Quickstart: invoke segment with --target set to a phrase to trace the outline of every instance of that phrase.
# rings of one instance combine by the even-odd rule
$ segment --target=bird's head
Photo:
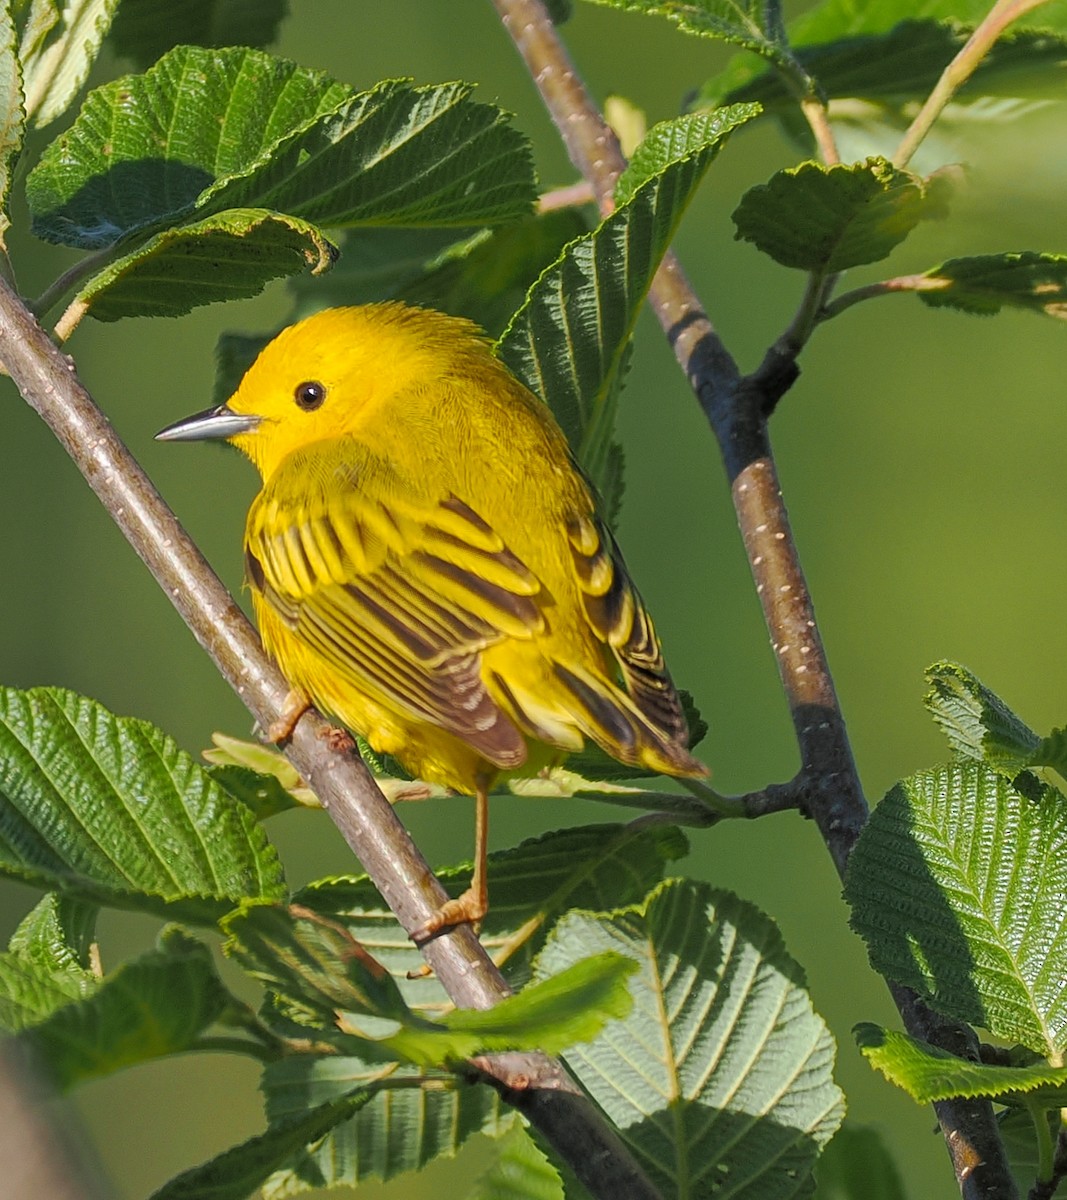
[[[480,354],[487,353],[484,342],[470,323],[432,311],[387,303],[322,311],[284,330],[263,349],[228,402],[165,427],[156,438],[170,441],[227,440],[246,453],[266,480],[289,454],[317,442],[354,433],[374,421],[388,419],[387,405],[403,396],[415,401],[421,389],[450,369],[459,347]]]

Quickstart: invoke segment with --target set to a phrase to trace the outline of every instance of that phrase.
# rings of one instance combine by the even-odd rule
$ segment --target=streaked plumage
[[[306,692],[316,705],[427,780],[482,796],[500,772],[533,773],[592,739],[620,761],[682,776],[707,773],[687,751],[685,721],[648,613],[547,408],[509,374],[471,323],[430,311],[383,304],[322,312],[284,331],[263,350],[228,405],[163,431],[169,438],[227,436],[257,464],[264,484],[249,513],[245,540],[246,571],[264,644],[294,686]]]

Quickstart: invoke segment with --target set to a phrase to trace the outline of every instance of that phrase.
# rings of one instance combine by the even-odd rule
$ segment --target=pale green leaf
[[[76,301],[98,320],[112,321],[131,316],[178,316],[201,304],[254,296],[273,278],[309,270],[316,276],[330,268],[338,252],[318,228],[301,219],[263,209],[228,209],[202,220],[162,231],[93,276],[77,295]]]
[[[209,773],[248,805],[261,817],[296,806],[320,808],[318,800],[283,753],[274,746],[258,741],[252,742],[216,732],[212,734],[212,747],[202,753],[210,764]],[[250,783],[248,775],[260,780],[261,795],[251,797],[246,793]],[[236,776],[235,771],[247,772],[244,778]]]
[[[1067,320],[1067,255],[1023,251],[951,259],[925,272],[917,295],[930,307],[949,307],[977,315],[993,315],[1008,306]]]
[[[16,31],[11,17],[9,5],[0,5],[0,247],[4,246],[4,235],[11,224],[8,211],[12,178],[22,145],[25,127],[25,116],[20,68],[16,51]]]
[[[254,1193],[278,1170],[309,1145],[319,1141],[331,1130],[369,1101],[373,1092],[363,1089],[317,1106],[309,1111],[293,1114],[271,1125],[263,1132],[225,1151],[209,1161],[182,1173],[152,1194],[149,1200],[245,1200]]]
[[[943,1049],[871,1023],[861,1023],[853,1031],[858,1046],[871,1065],[920,1103],[929,1103],[957,1096],[993,1098],[1003,1103],[1011,1097],[1034,1093],[1041,1089],[1062,1090],[1067,1087],[1067,1068],[1051,1066],[1046,1062],[1023,1066],[988,1065],[959,1057]]]
[[[1002,775],[974,762],[963,761],[914,775],[893,788],[873,813],[850,860],[845,889],[855,929],[864,937],[873,966],[881,973],[920,992],[934,1008],[1046,1056],[1063,1052],[1067,1041],[1067,804],[1059,793],[1031,777],[1025,796]]]
[[[113,716],[95,702],[66,691],[46,688],[25,692],[0,688],[0,873],[92,902],[178,916],[188,920],[212,922],[245,896],[274,897],[286,893],[278,857],[250,812],[227,796],[194,761],[159,730],[144,722]]]
[[[56,893],[47,893],[20,923],[10,939],[8,949],[26,959],[51,970],[88,969],[95,937],[96,907]]]
[[[552,832],[488,856],[489,911],[482,923],[481,941],[515,988],[527,980],[531,958],[540,949],[550,929],[568,908],[609,909],[639,901],[663,876],[667,863],[686,855],[689,846],[680,831],[668,825],[642,829],[629,825],[593,825]],[[406,977],[424,961],[366,876],[319,881],[298,892],[293,901],[338,921],[392,973],[409,1004],[424,1011],[448,1007],[447,998],[435,976]],[[471,867],[438,870],[438,876],[452,895],[460,893],[471,883]]]
[[[690,0],[681,4],[676,0],[592,0],[606,6],[632,12],[663,16],[684,32],[740,45],[780,64],[790,64],[789,46],[786,37],[780,0]]]
[[[836,1133],[821,1155],[815,1169],[816,1187],[813,1200],[906,1200],[903,1184],[895,1164],[878,1129],[846,1121]]]
[[[615,400],[626,351],[643,299],[688,203],[728,133],[740,121],[751,118],[755,110],[737,110],[732,121],[726,113],[714,122],[703,113],[672,123],[679,155],[642,184],[592,233],[572,243],[538,281],[498,343],[498,353],[511,370],[552,409],[581,465],[597,488],[616,472],[614,445]],[[671,140],[662,126],[648,135]],[[700,131],[690,139],[683,131]]]
[[[988,13],[990,8],[989,0],[821,0],[789,23],[790,42],[795,46],[826,42],[840,38],[887,32],[903,20],[950,20],[976,26]],[[1045,4],[1034,12],[1025,15],[1023,23],[1032,26],[1056,28],[1067,28],[1063,6]]]
[[[137,1063],[190,1049],[199,1035],[219,1017],[231,999],[216,973],[208,947],[173,928],[164,935],[161,947],[126,962],[104,978],[94,992],[53,1012],[49,1017],[21,1035],[38,1050],[54,1083],[60,1088]]]
[[[521,1124],[515,1123],[495,1144],[495,1155],[492,1163],[474,1183],[465,1200],[565,1200],[562,1181],[557,1171],[537,1146]]]
[[[401,1066],[387,1078],[394,1088],[378,1090],[366,1106],[331,1130],[321,1144],[297,1155],[286,1168],[277,1172],[264,1188],[264,1200],[280,1200],[315,1187],[356,1186],[369,1178],[391,1179],[406,1172],[419,1170],[435,1159],[453,1157],[473,1133],[501,1134],[516,1120],[514,1115],[492,1088],[467,1084],[454,1077],[442,1077],[419,1087],[412,1077],[420,1073],[413,1067]],[[292,1055],[267,1065],[262,1084],[270,1124],[294,1118],[312,1108],[384,1079],[381,1064],[343,1056]]]
[[[923,701],[956,755],[984,763],[1011,776],[1030,764],[1041,740],[997,695],[987,688],[967,668],[955,663],[942,661],[932,665],[925,671],[930,688]]]
[[[38,127],[44,126],[65,112],[85,82],[118,5],[118,0],[65,0],[61,9],[51,0],[33,3],[21,36],[20,52],[27,117]]]
[[[768,183],[749,189],[733,214],[737,239],[749,240],[784,266],[813,271],[832,273],[885,258],[929,212],[922,182],[914,175],[875,157],[859,164],[830,166],[809,162],[777,172]]]
[[[109,42],[115,53],[131,59],[142,71],[179,43],[216,47],[237,45],[264,48],[277,39],[279,23],[288,15],[288,0],[183,0],[180,20],[175,20],[174,0],[122,0],[111,27]]]
[[[640,967],[631,984],[635,1005],[628,1019],[610,1024],[596,1041],[566,1053],[566,1062],[610,1119],[664,1195],[743,1194],[771,1198],[807,1195],[815,1157],[842,1119],[842,1096],[832,1079],[833,1041],[812,1009],[799,967],[784,951],[779,933],[766,916],[731,894],[689,881],[671,881],[655,889],[644,904],[607,914],[571,912],[558,924],[537,962],[537,971],[556,972],[566,964],[607,949],[633,957]]]

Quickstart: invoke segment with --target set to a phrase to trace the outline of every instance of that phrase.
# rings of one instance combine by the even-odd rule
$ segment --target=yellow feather
[[[324,311],[284,331],[263,350],[227,406],[164,431],[170,437],[228,436],[258,467],[264,484],[249,513],[245,546],[248,577],[264,644],[293,685],[304,690],[320,708],[428,781],[482,795],[497,773],[533,773],[592,739],[620,761],[687,777],[707,774],[688,751],[684,718],[650,619],[550,412],[496,360],[482,334],[467,321],[393,303]]]

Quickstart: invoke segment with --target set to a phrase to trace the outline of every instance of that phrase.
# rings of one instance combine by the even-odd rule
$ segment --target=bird
[[[244,539],[245,577],[263,644],[293,688],[272,740],[283,742],[309,704],[399,762],[415,777],[476,798],[475,858],[471,885],[411,934],[418,944],[461,922],[478,926],[487,911],[488,792],[499,779],[537,775],[592,741],[621,763],[679,777],[705,777],[709,769],[690,754],[686,719],[650,617],[585,478],[548,406],[509,371],[475,323],[436,311],[390,301],[322,310],[283,330],[265,346],[227,402],[170,425],[155,436],[163,441],[226,440],[245,454],[259,471],[263,487],[250,505]]]

